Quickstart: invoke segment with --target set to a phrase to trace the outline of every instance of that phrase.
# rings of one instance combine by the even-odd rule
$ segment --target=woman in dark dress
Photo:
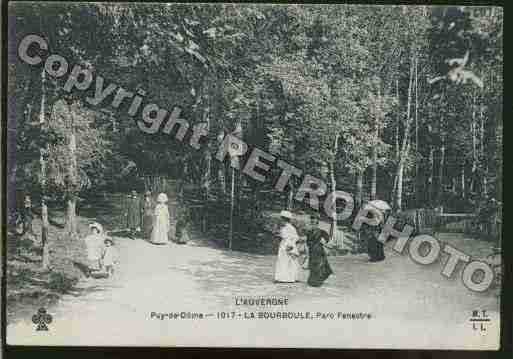
[[[361,232],[364,237],[367,241],[367,252],[369,256],[369,262],[376,262],[384,260],[385,258],[383,243],[378,240],[381,230],[381,225],[375,226],[370,226],[366,224],[362,224]]]
[[[390,208],[385,202],[379,200],[375,200],[368,203],[366,206],[368,213],[367,217],[371,218],[375,225],[370,225],[366,223],[363,223],[361,228],[360,233],[367,242],[367,254],[368,252],[370,262],[376,262],[383,261],[385,258],[383,243],[378,239],[383,227],[387,215]]]
[[[329,234],[325,231],[318,228],[318,218],[312,217],[313,228],[309,230],[307,236],[308,258],[308,267],[310,271],[307,282],[309,286],[317,287],[321,286],[323,283],[333,272],[329,264],[326,253],[323,245],[329,241]]]
[[[134,189],[128,196],[127,201],[127,205],[125,215],[127,222],[127,226],[131,235],[133,236],[138,232],[140,232],[141,220],[141,215],[140,217],[141,209],[141,204],[140,200],[137,195],[137,193]]]
[[[153,216],[155,204],[151,197],[151,191],[146,191],[145,196],[142,207],[142,216],[143,230],[143,234],[146,239],[149,239],[151,235],[153,224]]]

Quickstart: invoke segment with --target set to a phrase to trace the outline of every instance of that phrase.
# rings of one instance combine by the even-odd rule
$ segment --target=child
[[[112,239],[107,237],[104,241],[105,246],[104,247],[102,251],[102,255],[101,259],[102,263],[102,267],[104,267],[108,277],[114,274],[114,264],[118,264],[116,250],[113,246],[114,244]]]

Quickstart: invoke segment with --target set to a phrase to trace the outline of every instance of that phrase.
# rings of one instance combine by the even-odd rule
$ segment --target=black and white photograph
[[[14,346],[195,347],[476,350],[499,350],[501,329],[503,169],[503,8],[491,6],[364,5],[330,4],[10,2],[7,8],[6,183],[5,294],[6,344]]]

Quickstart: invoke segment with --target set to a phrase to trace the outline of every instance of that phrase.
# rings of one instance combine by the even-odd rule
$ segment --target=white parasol
[[[372,207],[381,211],[391,210],[391,208],[385,201],[379,200],[372,200],[366,204],[366,207]]]

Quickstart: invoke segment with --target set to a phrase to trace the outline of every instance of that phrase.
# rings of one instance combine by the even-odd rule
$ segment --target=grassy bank
[[[22,237],[9,230],[7,244],[6,282],[7,290],[6,300],[7,308],[7,321],[9,322],[17,318],[29,318],[41,307],[52,307],[63,294],[72,292],[76,283],[83,277],[86,263],[86,248],[83,239],[89,232],[88,225],[93,221],[98,221],[110,229],[120,225],[122,212],[116,195],[106,201],[100,200],[91,201],[80,206],[78,211],[80,215],[77,217],[78,237],[74,238],[64,233],[64,212],[62,208],[54,207],[49,207],[49,215],[50,223],[48,237],[48,243],[50,255],[50,266],[46,271],[42,267],[42,245],[41,241],[42,223],[37,214],[40,209],[34,208],[33,234],[25,233]]]

